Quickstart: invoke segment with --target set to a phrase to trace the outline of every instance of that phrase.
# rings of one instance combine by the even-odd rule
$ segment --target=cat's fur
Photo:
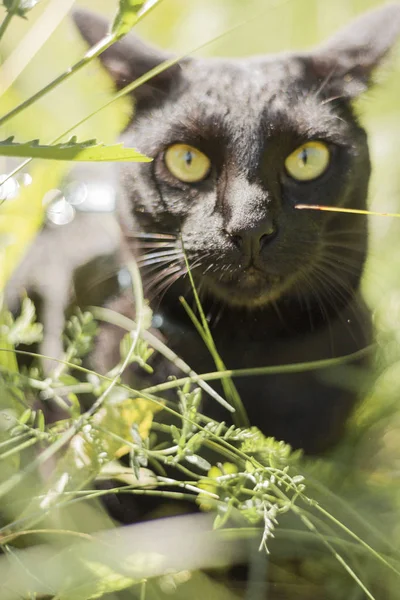
[[[144,253],[141,234],[146,233],[151,257],[142,259],[144,282],[157,315],[158,335],[199,374],[215,368],[208,352],[178,300],[182,294],[191,302],[191,291],[182,254],[182,242],[219,352],[228,368],[242,368],[310,361],[347,355],[367,346],[370,340],[370,318],[358,294],[367,248],[367,225],[365,217],[295,209],[299,202],[366,209],[370,164],[366,135],[354,114],[351,101],[368,88],[374,70],[390,50],[400,33],[400,5],[396,3],[364,15],[314,51],[239,59],[184,59],[134,91],[135,115],[121,139],[155,159],[151,164],[124,164],[118,169],[121,193],[119,209],[126,253],[141,257]],[[357,397],[342,367],[298,373],[235,379],[236,384],[251,421],[264,431],[310,453],[323,451],[338,439]],[[101,55],[102,60],[119,89],[171,56],[145,44],[130,34]],[[199,184],[184,184],[170,176],[163,159],[167,146],[179,142],[196,146],[212,160],[210,176]],[[326,172],[315,181],[298,183],[285,174],[284,159],[304,142],[318,139],[328,144],[332,160]],[[110,326],[103,326],[95,354],[96,367],[106,370],[118,359],[120,332]],[[93,45],[106,33],[108,23],[94,14],[79,10],[74,18],[84,38]],[[132,298],[126,293],[112,303],[115,309],[134,317]],[[158,358],[153,381],[162,380],[168,374],[177,374],[170,364]],[[228,414],[209,402],[205,412],[227,421]],[[130,371],[135,385],[137,373]]]
[[[243,59],[184,59],[135,91],[135,115],[121,139],[155,159],[151,164],[125,164],[120,167],[121,198],[119,212],[127,249],[137,257],[143,254],[137,235],[149,233],[151,257],[143,262],[144,283],[154,295],[153,307],[157,310],[161,331],[170,347],[199,373],[213,370],[212,359],[179,302],[179,296],[192,297],[181,249],[183,243],[218,350],[227,366],[232,369],[318,360],[349,354],[366,346],[370,338],[369,317],[359,298],[359,286],[367,250],[367,226],[365,217],[295,209],[296,203],[320,204],[365,209],[370,168],[366,134],[351,109],[353,99],[368,88],[372,73],[392,47],[400,31],[400,4],[393,4],[364,15],[314,51]],[[311,452],[320,452],[337,440],[357,396],[340,368],[318,371],[237,379],[236,384],[252,423],[267,433]],[[102,54],[102,61],[120,88],[170,57],[131,35]],[[326,172],[313,182],[296,182],[285,174],[284,159],[304,142],[321,139],[330,147],[331,163]],[[184,184],[170,175],[163,160],[167,146],[179,142],[197,147],[211,159],[212,169],[206,180],[196,184]],[[75,20],[84,38],[93,45],[106,31],[107,24],[97,16],[79,11]],[[105,327],[101,335],[97,355],[105,368],[117,354],[117,338],[113,329]],[[123,312],[133,312],[131,299],[120,298],[114,306]],[[162,246],[156,234],[172,235]],[[211,410],[220,419],[228,416]]]

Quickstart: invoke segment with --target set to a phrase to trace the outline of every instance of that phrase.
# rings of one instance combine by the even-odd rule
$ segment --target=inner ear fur
[[[99,57],[103,65],[111,77],[117,89],[121,89],[167,60],[173,59],[173,55],[144,42],[131,32],[102,53]],[[99,42],[109,31],[109,24],[106,19],[95,13],[82,9],[73,12],[73,19],[84,40],[91,46]],[[181,69],[179,64],[175,64],[156,76],[135,90],[134,94],[137,100],[148,99],[158,96],[157,92],[167,92],[180,76]]]

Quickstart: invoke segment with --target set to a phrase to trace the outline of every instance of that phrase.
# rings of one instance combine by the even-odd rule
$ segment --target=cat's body
[[[365,16],[313,52],[231,60],[184,59],[135,91],[136,115],[124,133],[123,140],[155,159],[151,164],[123,164],[118,171],[121,191],[119,212],[124,238],[124,252],[140,259],[145,287],[151,299],[158,331],[168,345],[198,373],[216,370],[211,357],[178,299],[182,294],[193,305],[192,293],[183,256],[185,250],[218,351],[229,369],[298,363],[348,355],[366,347],[370,340],[370,318],[360,298],[359,287],[367,250],[367,229],[365,217],[296,209],[297,204],[318,204],[365,209],[370,169],[366,135],[353,113],[351,101],[368,87],[373,70],[390,50],[400,30],[400,7],[395,4]],[[311,452],[321,452],[337,440],[357,397],[341,367],[298,373],[238,378],[235,382],[252,423],[267,433]],[[102,54],[102,61],[120,88],[169,57],[129,36]],[[94,355],[95,365],[106,371],[118,358],[120,332],[108,325],[102,328]],[[84,37],[93,45],[106,32],[107,24],[95,15],[80,11],[75,19]],[[178,371],[158,356],[154,378],[148,377],[146,386]],[[111,304],[117,310],[135,317],[132,299],[126,294]],[[225,420],[229,417],[210,401],[206,406],[207,413]],[[194,181],[190,172],[196,161],[209,167]],[[326,160],[315,176],[307,176],[314,161]],[[132,369],[128,377],[136,387],[138,373]],[[183,179],[176,175],[175,160],[184,172]]]
[[[346,421],[360,393],[360,377],[355,385],[351,380],[354,373],[348,374],[349,363],[340,366],[302,372],[237,377],[233,381],[244,403],[250,422],[268,434],[287,441],[295,448],[302,448],[309,453],[319,453],[330,447],[340,439]],[[277,318],[276,313],[263,314],[227,311],[211,329],[214,341],[228,368],[237,369],[282,365],[327,359],[356,352],[368,345],[370,329],[369,315],[362,302],[355,300],[353,305],[347,307],[328,324],[318,327],[312,332],[304,331],[304,323],[309,317],[302,313],[297,329],[295,323],[290,328]],[[155,314],[153,333],[160,334],[169,347],[198,373],[215,372],[215,364],[200,337],[180,305],[176,304],[176,310],[160,309]],[[120,332],[110,325],[102,327],[95,353],[95,364],[104,372],[118,361]],[[166,360],[158,359],[154,364],[154,376],[131,370],[126,379],[134,386],[140,381],[142,387],[162,383],[169,374],[179,377],[183,374]],[[117,312],[134,318],[133,299],[129,294],[112,301],[110,307]],[[229,413],[214,400],[208,398],[203,412],[220,420],[230,421]],[[221,387],[214,383],[213,387],[221,391]],[[361,363],[360,359],[349,364]]]
[[[371,72],[388,50],[399,27],[399,8],[394,5],[377,14],[386,28],[386,43],[373,44],[374,16],[366,15],[356,27],[347,28],[315,52],[243,59],[184,60],[135,92],[136,114],[121,139],[155,159],[151,165],[120,166],[121,197],[119,211],[128,256],[133,253],[142,265],[144,284],[149,293],[159,330],[168,345],[199,374],[216,369],[209,353],[178,299],[184,295],[193,306],[193,297],[183,257],[185,251],[217,349],[228,368],[236,369],[307,362],[347,355],[366,347],[370,340],[370,319],[358,292],[367,250],[366,219],[355,215],[296,210],[296,204],[319,204],[365,209],[370,168],[366,135],[352,112],[351,100],[368,87]],[[337,440],[358,395],[342,367],[239,379],[235,382],[251,421],[263,431],[312,453],[324,450]],[[169,57],[132,37],[106,52],[102,59],[119,88]],[[291,176],[286,167],[287,156],[310,143],[322,143],[329,153],[329,165],[317,176],[304,180]],[[118,356],[118,337],[113,327],[104,327],[96,354],[103,369],[111,366]],[[77,23],[85,38],[94,43],[105,30],[102,21],[85,13],[77,15]],[[184,181],[199,151],[209,162],[209,169],[197,181]],[[181,151],[182,143],[188,155],[182,178],[169,163],[168,151]],[[127,297],[115,302],[114,309],[134,316],[133,300]],[[156,364],[154,382],[161,381],[168,373],[177,374],[173,366]],[[209,403],[205,412],[221,419],[229,417],[214,403]]]

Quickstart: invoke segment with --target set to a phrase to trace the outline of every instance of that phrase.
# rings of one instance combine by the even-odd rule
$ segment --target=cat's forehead
[[[156,112],[152,112],[150,121],[142,125],[148,133],[152,126],[156,127],[158,136],[162,138],[164,132],[167,137],[185,138],[185,130],[198,133],[200,137],[222,137],[227,142],[236,143],[238,135],[247,138],[266,134],[270,131],[290,131],[304,138],[319,136],[328,137],[334,141],[335,134],[340,138],[347,125],[333,112],[331,103],[319,95],[321,82],[309,75],[303,61],[289,55],[279,55],[275,57],[255,57],[247,59],[211,59],[191,60],[182,65],[182,78],[160,109],[163,114],[161,120]]]
[[[240,98],[244,101],[249,97],[254,104],[258,99],[263,103],[270,96],[275,95],[277,91],[282,89],[282,84],[287,89],[301,80],[304,87],[304,68],[300,61],[285,55],[279,55],[275,57],[254,57],[247,59],[215,59],[193,60],[183,66],[183,73],[189,89],[208,97],[226,102],[229,97],[236,99]]]

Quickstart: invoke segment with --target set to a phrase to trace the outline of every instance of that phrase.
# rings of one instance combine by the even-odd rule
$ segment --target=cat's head
[[[239,59],[209,59],[185,58],[134,91],[135,115],[123,135],[123,140],[154,159],[152,163],[139,164],[127,163],[120,167],[122,194],[120,213],[127,239],[132,241],[141,234],[151,252],[144,261],[160,291],[185,271],[182,243],[196,281],[206,293],[228,305],[252,308],[265,306],[280,299],[299,297],[302,301],[320,303],[326,296],[331,304],[343,304],[357,289],[364,262],[367,242],[365,217],[295,209],[298,204],[318,204],[363,209],[366,205],[370,165],[366,135],[354,116],[350,102],[368,88],[373,72],[391,48],[400,32],[400,4],[392,4],[362,16],[314,51]],[[102,54],[102,60],[119,89],[171,57],[162,51],[146,45],[131,34]],[[93,45],[106,33],[107,25],[101,18],[86,12],[78,12],[75,19],[85,39]]]

